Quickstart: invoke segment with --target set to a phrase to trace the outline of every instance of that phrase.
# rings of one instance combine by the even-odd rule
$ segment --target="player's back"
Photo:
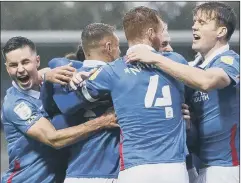
[[[16,118],[11,115],[18,115],[23,120],[29,115],[32,109],[28,107],[24,102],[28,102],[33,105],[43,113],[46,113],[41,109],[42,105],[40,100],[29,96],[21,92],[14,87],[9,88],[7,91],[7,95],[5,96],[2,111],[2,121],[7,142],[8,142],[9,168],[7,172],[2,176],[2,182],[11,182],[11,181],[20,183],[24,182],[28,183],[37,182],[41,182],[45,183],[52,182],[56,180],[57,163],[56,159],[58,155],[57,151],[27,136],[25,132],[31,124],[31,120],[38,117],[38,114],[34,112],[32,113],[30,118],[25,120],[24,125],[19,122],[8,120]],[[14,125],[18,124],[17,127]]]
[[[221,68],[228,74],[232,81],[230,85],[222,89],[214,90],[207,92],[196,91],[196,90],[192,93],[190,101],[197,119],[198,126],[200,139],[200,147],[199,156],[202,161],[207,165],[218,166],[235,166],[239,165],[239,115],[240,108],[239,103],[239,94],[235,85],[233,76],[239,74],[239,55],[234,52],[230,50],[218,55],[211,60],[206,66],[201,68],[205,70],[211,68]]]
[[[70,154],[68,158],[68,167],[66,173],[66,178],[117,178],[119,170],[119,155],[118,151],[119,137],[119,128],[100,131],[84,140],[79,141],[72,145],[68,149]],[[58,84],[44,83],[42,94],[43,103],[48,112],[54,114],[54,118],[51,122],[55,125],[62,123],[61,128],[80,124],[100,116],[108,110],[113,105],[109,97],[101,101],[91,103],[83,109],[79,104],[79,96],[68,87],[62,86]],[[72,62],[72,66],[78,70],[86,71],[101,66],[98,64],[105,64],[104,62],[95,60],[84,60],[84,67],[82,67],[82,63],[70,61],[68,59],[56,58],[49,61],[50,68],[66,65]]]
[[[113,129],[103,130],[91,136],[85,140],[80,141],[72,145],[70,149],[70,154],[66,177],[69,178],[73,177],[84,178],[117,178],[119,170],[119,154],[118,149],[119,141],[119,137],[120,131],[118,127]],[[83,122],[85,122],[100,116],[104,114],[107,110],[113,106],[111,99],[108,97],[103,100],[92,103],[85,109],[80,110],[85,110],[83,116]],[[83,67],[78,71],[88,71],[94,68],[92,67]],[[76,104],[75,108],[79,109]],[[74,108],[73,111],[77,111]]]
[[[121,169],[143,164],[179,162],[184,162],[186,154],[185,122],[182,117],[181,110],[181,105],[184,101],[184,86],[152,65],[148,65],[140,63],[126,64],[123,58],[121,58],[103,68],[110,74],[110,86],[111,94],[114,106],[122,132],[121,135],[121,146],[120,150],[121,162]],[[179,62],[184,58],[174,53],[168,53],[167,56]],[[90,78],[90,84],[93,83]]]

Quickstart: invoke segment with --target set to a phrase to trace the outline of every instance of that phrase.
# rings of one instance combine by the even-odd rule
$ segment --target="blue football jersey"
[[[113,102],[115,111],[121,128],[120,147],[120,165],[121,170],[134,166],[144,164],[163,163],[180,162],[184,162],[187,154],[186,139],[186,125],[181,112],[181,105],[184,101],[184,85],[163,72],[153,65],[148,65],[140,63],[126,64],[124,57],[118,59],[114,62],[100,68],[90,77],[83,87],[79,88],[86,100],[90,101],[94,101],[107,95],[111,95]],[[186,60],[181,56],[175,53],[164,53],[164,56],[181,63],[187,64]],[[84,105],[84,100],[82,100]]]
[[[230,50],[217,55],[205,66],[206,67],[201,68],[205,70],[211,68],[222,68],[230,78],[232,82],[230,85],[222,89],[216,90],[211,91],[207,93],[195,90],[189,92],[190,104],[194,111],[196,118],[198,128],[199,140],[199,151],[198,155],[202,162],[207,165],[218,166],[235,166],[239,165],[239,133],[240,129],[239,122],[239,114],[240,110],[239,101],[239,94],[237,91],[236,85],[239,84],[238,76],[240,67],[239,64],[239,55],[234,52]]]
[[[119,154],[118,150],[119,140],[120,133],[118,128],[113,129],[105,130],[97,133],[85,140],[80,141],[74,144],[70,148],[70,155],[69,157],[67,173],[66,177],[71,177],[78,178],[76,177],[89,178],[117,178],[119,171]],[[71,91],[68,87],[64,87],[55,84],[52,88],[47,84],[44,88],[50,91],[45,91],[45,102],[48,103],[51,101],[51,96],[47,96],[52,94],[54,102],[61,113],[54,117],[61,121],[65,121],[66,124],[77,121],[85,122],[89,120],[100,116],[113,106],[109,96],[100,101],[96,101],[95,103],[88,103],[90,104],[83,109],[80,105],[79,97],[75,92]],[[95,67],[98,67],[106,63],[100,61],[93,61],[95,60],[88,61],[86,60],[82,69],[87,71]],[[50,62],[56,66],[57,66],[54,62]]]
[[[8,144],[9,168],[2,178],[2,182],[29,183],[38,182],[47,183],[54,182],[58,182],[58,177],[57,172],[59,172],[58,166],[59,158],[58,160],[59,155],[58,151],[27,136],[26,133],[31,126],[42,117],[47,117],[46,113],[43,109],[41,100],[39,99],[40,93],[33,90],[25,91],[21,90],[13,81],[13,87],[7,90],[7,93],[4,99],[2,110],[2,122],[7,142]]]
[[[71,177],[94,178],[117,178],[119,171],[119,154],[118,149],[120,132],[118,127],[113,129],[110,129],[99,132],[85,140],[76,143],[72,145],[71,150],[71,154],[69,159],[69,163],[67,171],[67,177]],[[83,115],[84,121],[90,120],[100,116],[106,112],[109,108],[113,106],[112,102],[108,96],[102,100],[91,103],[86,107]],[[104,62],[96,61],[91,60],[91,61],[85,60],[83,66],[80,70],[88,71],[94,68],[99,67],[104,64]],[[72,105],[72,107],[78,108],[78,103]],[[74,95],[76,92],[70,92]]]

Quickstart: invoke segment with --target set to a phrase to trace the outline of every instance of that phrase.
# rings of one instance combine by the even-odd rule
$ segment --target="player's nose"
[[[193,31],[197,30],[198,28],[197,22],[194,22],[192,28]]]
[[[173,52],[173,48],[169,45],[168,45],[164,48],[164,52]]]
[[[24,67],[20,64],[19,63],[17,71],[20,73],[24,72],[25,71]]]

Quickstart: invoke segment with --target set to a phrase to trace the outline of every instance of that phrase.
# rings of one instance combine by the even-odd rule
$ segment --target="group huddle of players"
[[[193,11],[193,39],[192,48],[198,53],[194,61],[188,63],[184,57],[173,51],[170,45],[170,39],[166,25],[156,11],[144,6],[133,8],[124,15],[123,26],[129,48],[122,58],[120,57],[119,40],[115,33],[114,27],[103,23],[93,23],[86,26],[81,33],[81,43],[84,59],[77,55],[76,60],[65,58],[55,58],[48,62],[49,67],[39,70],[40,60],[35,44],[30,40],[20,36],[9,39],[2,50],[3,56],[6,61],[6,68],[12,80],[12,87],[7,90],[2,109],[2,122],[8,146],[9,164],[9,169],[2,177],[3,183],[126,183],[238,183],[239,177],[239,55],[230,49],[228,43],[236,27],[236,15],[233,9],[224,3],[216,2],[207,2],[196,7]]]

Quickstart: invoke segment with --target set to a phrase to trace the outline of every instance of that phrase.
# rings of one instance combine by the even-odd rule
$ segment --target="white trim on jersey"
[[[83,81],[83,85],[81,89],[82,91],[82,93],[86,100],[88,100],[90,102],[94,102],[98,100],[99,99],[96,99],[92,98],[88,91],[86,87],[86,83],[84,82]]]
[[[211,60],[213,60],[214,57],[220,54],[224,53],[224,52],[229,50],[229,46],[227,43],[226,45],[219,48],[213,52],[210,56],[205,59],[203,63],[198,67],[203,68],[204,68],[209,64]]]

